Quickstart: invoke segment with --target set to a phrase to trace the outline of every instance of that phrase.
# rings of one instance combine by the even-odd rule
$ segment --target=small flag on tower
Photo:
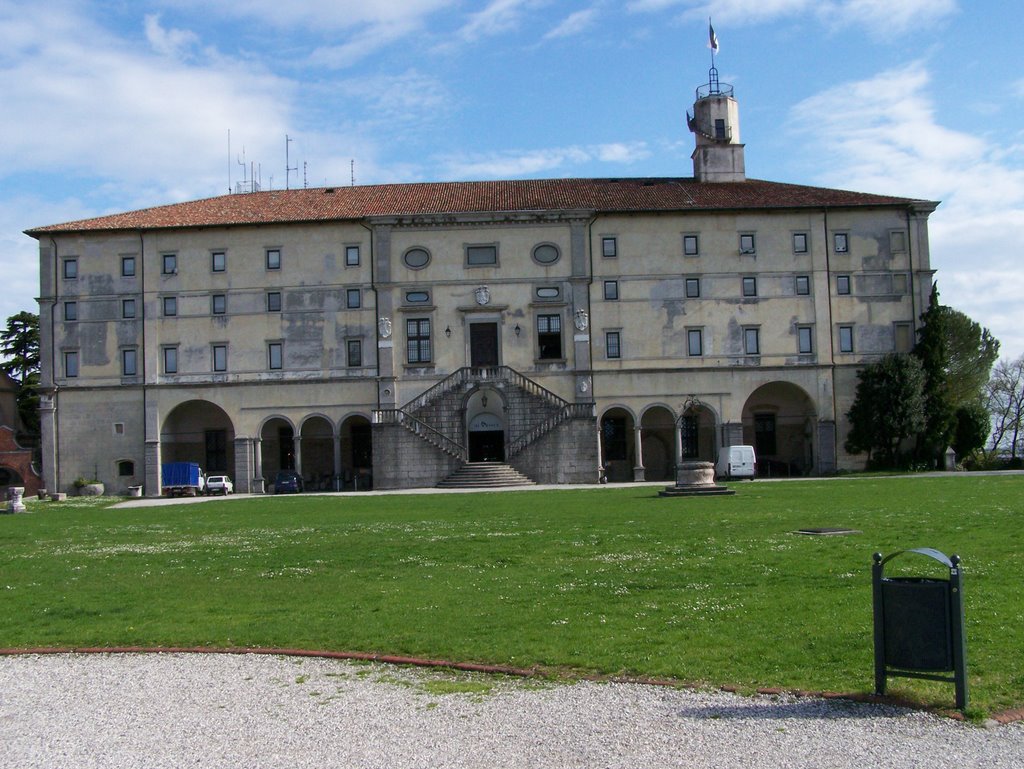
[[[719,42],[717,36],[713,27],[709,21],[709,42],[708,46],[714,54],[719,52]]]

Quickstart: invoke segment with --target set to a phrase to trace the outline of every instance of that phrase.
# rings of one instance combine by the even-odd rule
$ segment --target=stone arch
[[[235,465],[234,426],[230,417],[219,405],[205,400],[197,399],[182,402],[173,408],[164,420],[160,435],[161,462],[196,462],[207,473],[233,473]]]
[[[263,478],[272,481],[278,471],[283,469],[290,470],[295,470],[295,450],[294,439],[296,431],[293,423],[289,418],[279,415],[273,415],[264,419],[259,427],[261,471]]]
[[[677,416],[680,432],[680,441],[683,460],[715,462],[717,453],[719,425],[719,415],[713,406],[703,402],[692,404],[681,404],[681,408],[685,406],[687,410]]]
[[[628,482],[634,479],[635,453],[635,443],[634,436],[636,417],[630,408],[620,405],[613,405],[603,411],[599,420],[600,443],[603,475],[609,482]]]
[[[649,406],[642,412],[640,422],[642,464],[644,468],[644,479],[648,481],[665,481],[674,480],[677,459],[675,455],[675,417],[671,407],[659,404]]]
[[[745,402],[742,413],[743,442],[756,448],[758,475],[770,477],[800,476],[813,473],[817,465],[816,456],[817,448],[814,441],[817,423],[817,411],[813,400],[802,387],[786,381],[773,381],[760,386],[752,392]]]
[[[327,416],[320,414],[311,414],[304,418],[300,426],[300,463],[305,489],[310,490],[330,491],[336,489],[335,476],[335,432],[333,423]]]
[[[340,448],[340,481],[342,488],[350,488],[354,490],[363,490],[372,488],[373,476],[373,456],[370,418],[366,415],[357,413],[345,417],[339,426]]]
[[[488,384],[481,384],[468,393],[463,402],[465,444],[468,449],[469,461],[505,461],[508,438],[508,427],[506,417],[508,411],[506,397],[500,390]]]

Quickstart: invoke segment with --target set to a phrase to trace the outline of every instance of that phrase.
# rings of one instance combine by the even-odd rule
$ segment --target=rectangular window
[[[851,292],[850,275],[838,275],[836,279],[836,289],[838,295],[849,295]]]
[[[134,319],[136,316],[136,301],[134,298],[122,299],[122,319]]]
[[[800,354],[809,354],[813,353],[813,329],[809,326],[800,326],[798,329],[798,350]]]
[[[280,370],[283,366],[283,344],[279,342],[273,342],[268,344],[268,368],[271,370]]]
[[[163,317],[172,317],[177,315],[177,298],[174,296],[163,297],[162,303]]]
[[[618,300],[619,296],[618,283],[616,280],[604,281],[604,300]]]
[[[226,269],[226,252],[222,251],[215,251],[211,253],[211,270],[214,272],[224,272]]]
[[[795,279],[795,289],[797,295],[810,295],[810,283],[809,276],[803,275],[798,275]]]
[[[407,363],[412,364],[419,364],[428,363],[432,360],[431,339],[431,328],[429,319],[407,319],[406,324],[407,350]]]
[[[133,348],[131,349],[123,349],[121,357],[122,367],[122,376],[128,377],[137,375],[137,350]]]
[[[853,326],[839,326],[839,351],[845,353],[852,353],[854,350]]]
[[[492,266],[497,264],[497,245],[471,245],[466,247],[465,252],[466,266]]]
[[[602,257],[617,257],[617,241],[616,237],[602,237]]]
[[[345,255],[345,262],[346,266],[358,266],[360,263],[360,246],[356,245],[346,246]]]
[[[748,355],[760,355],[759,336],[759,328],[755,327],[749,327],[744,329],[744,353]]]
[[[688,355],[692,357],[697,357],[703,355],[702,329],[689,329],[687,333],[688,351]]]
[[[699,298],[701,294],[700,291],[700,278],[685,278],[685,296],[688,298]]]
[[[355,339],[347,340],[347,367],[358,367],[362,366],[362,355],[361,340]]]
[[[177,273],[177,254],[162,254],[162,274],[167,275],[172,275]]]
[[[606,357],[609,359],[617,359],[621,358],[621,336],[619,331],[610,331],[605,333],[606,351]]]
[[[266,249],[265,253],[266,263],[266,270],[279,270],[281,267],[281,250],[276,248],[272,249]]]
[[[136,260],[135,256],[123,256],[121,259],[121,277],[135,277],[136,273]]]
[[[793,233],[793,249],[794,253],[799,254],[807,253],[808,249],[808,238],[807,233],[800,232],[800,233]]]
[[[834,233],[834,249],[835,253],[848,253],[848,233]]]
[[[282,308],[282,297],[281,292],[268,292],[266,296],[266,304],[268,312],[280,312]]]
[[[64,353],[64,370],[66,378],[75,378],[79,376],[79,359],[77,351],[68,351]]]
[[[361,290],[357,288],[351,288],[346,290],[346,306],[350,309],[356,309],[361,307]]]
[[[77,303],[76,301],[66,301],[64,304],[64,321],[78,321]]]
[[[212,366],[214,372],[223,372],[227,370],[227,345],[212,345]]]
[[[170,374],[177,373],[178,369],[178,347],[162,347],[163,359],[163,369],[165,374]]]
[[[214,294],[211,298],[211,312],[215,315],[221,315],[226,313],[226,295],[222,294]]]
[[[716,140],[723,140],[727,139],[726,126],[724,118],[716,118],[714,122],[715,136]]]
[[[683,251],[685,256],[699,256],[699,236],[695,234],[683,235]]]
[[[756,277],[747,276],[742,278],[742,295],[745,297],[757,297],[757,282]]]
[[[62,267],[63,273],[62,271],[63,278],[69,280],[78,278],[78,262],[77,258],[68,258],[63,260]]]
[[[562,359],[561,315],[537,315],[538,346],[538,359]]]
[[[892,231],[890,234],[890,251],[893,253],[901,253],[906,251],[906,233],[903,231]]]
[[[906,353],[911,351],[913,346],[913,333],[912,324],[907,322],[894,323],[894,351],[901,353]]]
[[[741,255],[752,255],[756,254],[756,246],[755,235],[751,233],[748,233],[739,235],[739,250]]]

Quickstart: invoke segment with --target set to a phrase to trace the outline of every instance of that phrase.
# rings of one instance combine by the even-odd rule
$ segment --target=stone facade
[[[908,350],[932,284],[926,219],[937,203],[745,179],[736,105],[730,91],[704,94],[695,106],[694,177],[383,185],[234,195],[32,230],[40,243],[44,470],[47,488],[65,491],[77,476],[98,476],[114,494],[142,484],[147,495],[159,493],[161,462],[197,461],[208,471],[232,474],[237,492],[261,490],[279,469],[297,469],[311,489],[434,486],[468,460],[503,459],[539,483],[673,480],[680,459],[713,461],[723,445],[753,444],[767,474],[817,474],[860,466],[842,450],[858,367],[894,350]]]

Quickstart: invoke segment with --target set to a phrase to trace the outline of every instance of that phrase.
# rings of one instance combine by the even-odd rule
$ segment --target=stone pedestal
[[[714,466],[711,462],[693,461],[684,461],[676,465],[676,482],[675,486],[666,487],[663,491],[659,492],[660,496],[695,496],[718,495],[733,495],[735,491],[723,486],[716,485],[714,481]]]
[[[28,511],[23,502],[24,487],[9,487],[8,492],[8,498],[7,513],[23,513]]]

